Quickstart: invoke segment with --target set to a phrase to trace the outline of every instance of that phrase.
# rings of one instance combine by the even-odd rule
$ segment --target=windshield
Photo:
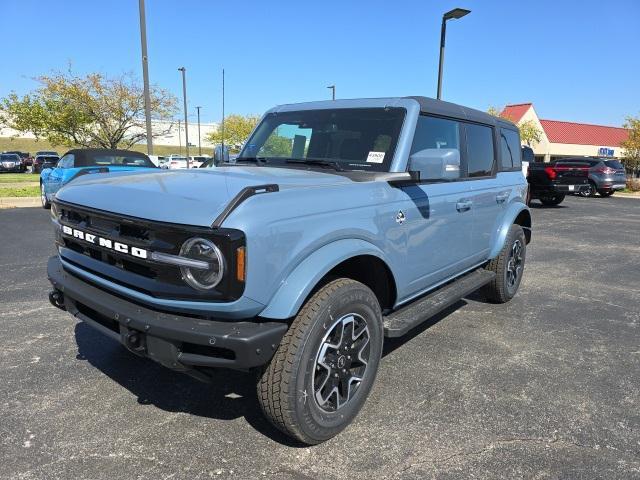
[[[246,144],[237,161],[261,159],[270,164],[308,163],[312,165],[332,164],[338,169],[355,170],[388,171],[396,146],[405,115],[405,108],[363,108],[357,109],[313,110],[273,113],[266,116]]]
[[[76,167],[93,166],[115,166],[142,167],[155,168],[155,166],[148,157],[143,154],[135,154],[88,154],[86,157],[76,158]]]
[[[2,154],[1,156],[0,154],[0,159],[3,161],[15,161],[19,159],[19,157],[15,154]]]

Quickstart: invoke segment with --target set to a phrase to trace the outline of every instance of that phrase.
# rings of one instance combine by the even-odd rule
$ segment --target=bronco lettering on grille
[[[135,257],[145,259],[149,257],[147,250],[111,240],[106,238],[100,237],[90,233],[70,227],[66,225],[62,225],[62,233],[69,236],[82,240],[95,245],[121,253],[128,254]]]

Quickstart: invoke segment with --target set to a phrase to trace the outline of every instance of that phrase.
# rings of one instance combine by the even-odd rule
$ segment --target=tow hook
[[[139,355],[145,352],[146,348],[146,339],[144,334],[135,330],[129,329],[121,325],[120,331],[122,342],[127,349],[132,352]]]
[[[66,308],[64,302],[64,295],[61,291],[57,290],[51,290],[53,291],[49,292],[48,297],[50,302],[53,306],[62,310],[66,310]]]

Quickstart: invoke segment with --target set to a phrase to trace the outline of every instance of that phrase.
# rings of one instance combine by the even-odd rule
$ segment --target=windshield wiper
[[[344,170],[338,161],[334,161],[319,159],[287,159],[286,162],[287,163],[299,164],[314,165],[331,167],[338,171],[344,171]]]

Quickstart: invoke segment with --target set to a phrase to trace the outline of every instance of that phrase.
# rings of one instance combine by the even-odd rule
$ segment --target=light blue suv
[[[335,436],[354,419],[372,388],[381,357],[384,337],[398,337],[480,287],[491,302],[507,302],[516,294],[523,275],[526,247],[531,238],[531,216],[525,203],[527,183],[521,171],[519,130],[511,123],[469,108],[421,97],[329,101],[279,106],[266,113],[234,163],[211,168],[119,174],[85,175],[57,191],[52,210],[58,253],[48,264],[52,303],[125,345],[130,351],[207,382],[212,367],[259,371],[257,391],[264,413],[275,426],[304,443],[315,444]]]

